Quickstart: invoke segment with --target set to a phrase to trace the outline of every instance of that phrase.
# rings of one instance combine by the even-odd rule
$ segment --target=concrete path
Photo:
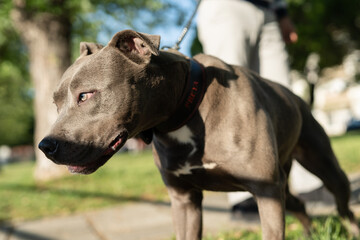
[[[171,239],[173,232],[170,204],[165,202],[157,202],[153,203],[137,202],[99,210],[84,213],[71,216],[48,218],[27,222],[23,222],[10,226],[0,226],[0,240],[120,240],[152,240]],[[223,193],[212,193],[206,192],[204,200],[204,234],[213,233],[226,230],[245,228],[259,228],[259,220],[257,216],[248,216],[242,221],[231,221],[226,195]],[[313,215],[318,215],[336,213],[332,197],[322,187],[312,193],[301,196],[310,201],[307,205],[308,212]],[[352,208],[359,217],[360,211],[360,175],[351,177],[352,187]]]

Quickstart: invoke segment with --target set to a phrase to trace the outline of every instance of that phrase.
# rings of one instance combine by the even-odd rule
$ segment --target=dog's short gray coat
[[[155,161],[170,194],[177,239],[200,239],[202,232],[202,190],[225,191],[247,190],[255,196],[259,209],[263,239],[284,239],[284,216],[285,208],[295,214],[309,232],[311,227],[303,203],[289,192],[287,180],[293,158],[308,170],[320,178],[334,195],[340,216],[350,220],[352,233],[358,234],[358,228],[353,214],[348,206],[350,192],[348,180],[338,163],[325,132],[312,116],[309,107],[300,99],[283,86],[264,79],[244,68],[229,65],[214,57],[200,54],[193,58],[205,68],[205,95],[195,115],[183,127],[171,132],[164,132],[172,123],[167,120],[176,110],[183,93],[185,83],[189,74],[189,59],[175,51],[159,51],[159,37],[126,30],[116,34],[106,47],[91,43],[81,43],[81,55],[65,73],[53,98],[58,108],[59,116],[50,133],[38,146],[56,163],[68,165],[71,172],[91,173],[106,162],[125,142],[127,138],[140,135],[148,142],[153,136],[153,149]]]

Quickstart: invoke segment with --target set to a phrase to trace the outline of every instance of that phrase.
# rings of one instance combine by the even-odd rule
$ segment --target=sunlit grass
[[[285,239],[288,240],[355,240],[356,238],[352,237],[346,230],[340,221],[339,217],[335,216],[323,217],[317,217],[313,219],[313,230],[310,236],[306,236],[301,225],[295,218],[291,216],[286,216],[286,234]],[[261,240],[261,230],[252,231],[248,230],[239,230],[237,231],[232,231],[224,232],[214,235],[209,235],[202,238],[205,240],[238,240],[242,239],[251,240]]]
[[[127,153],[114,156],[108,163],[93,174],[85,176],[81,175],[74,175],[70,176],[43,184],[36,184],[32,176],[35,165],[31,162],[8,165],[4,167],[0,173],[0,221],[20,220],[31,219],[47,216],[56,215],[61,215],[96,209],[130,201],[157,201],[167,199],[167,193],[163,184],[160,176],[153,162],[152,156],[150,151],[145,152],[137,155]]]
[[[337,156],[342,168],[348,173],[359,172],[360,170],[360,131],[355,131],[347,134],[343,136],[331,138],[331,142],[335,153]]]

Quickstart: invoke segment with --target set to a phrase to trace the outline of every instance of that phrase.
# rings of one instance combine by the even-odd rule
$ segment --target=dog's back
[[[228,65],[217,58],[204,55],[198,55],[194,57],[204,65],[209,74],[214,77],[209,84],[208,91],[212,92],[211,98],[200,107],[200,111],[205,109],[204,114],[214,114],[213,119],[221,119],[215,124],[209,124],[210,131],[219,132],[211,128],[219,128],[222,122],[226,123],[223,129],[230,128],[239,133],[243,141],[253,140],[252,136],[256,134],[258,138],[267,137],[266,134],[273,132],[278,152],[279,165],[288,177],[293,159],[297,160],[300,164],[323,181],[325,186],[334,194],[340,215],[349,219],[352,225],[350,231],[358,236],[358,228],[353,214],[348,206],[350,194],[349,182],[345,174],[340,167],[331,147],[330,141],[324,130],[311,114],[311,109],[304,101],[282,85],[262,78],[255,73],[245,68]],[[291,194],[287,186],[286,207],[297,215],[306,228],[310,232],[310,222],[305,210],[303,203]],[[267,120],[262,121],[262,125],[257,125],[255,120],[262,116]],[[251,145],[246,146],[251,149]]]

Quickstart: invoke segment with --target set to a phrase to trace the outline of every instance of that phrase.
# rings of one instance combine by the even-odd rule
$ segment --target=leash
[[[163,49],[173,49],[178,50],[180,49],[180,45],[188,31],[196,14],[201,1],[202,0],[198,0],[197,3],[197,4],[193,12],[193,13],[185,26],[182,31],[177,41],[173,47],[165,46],[161,48]]]

